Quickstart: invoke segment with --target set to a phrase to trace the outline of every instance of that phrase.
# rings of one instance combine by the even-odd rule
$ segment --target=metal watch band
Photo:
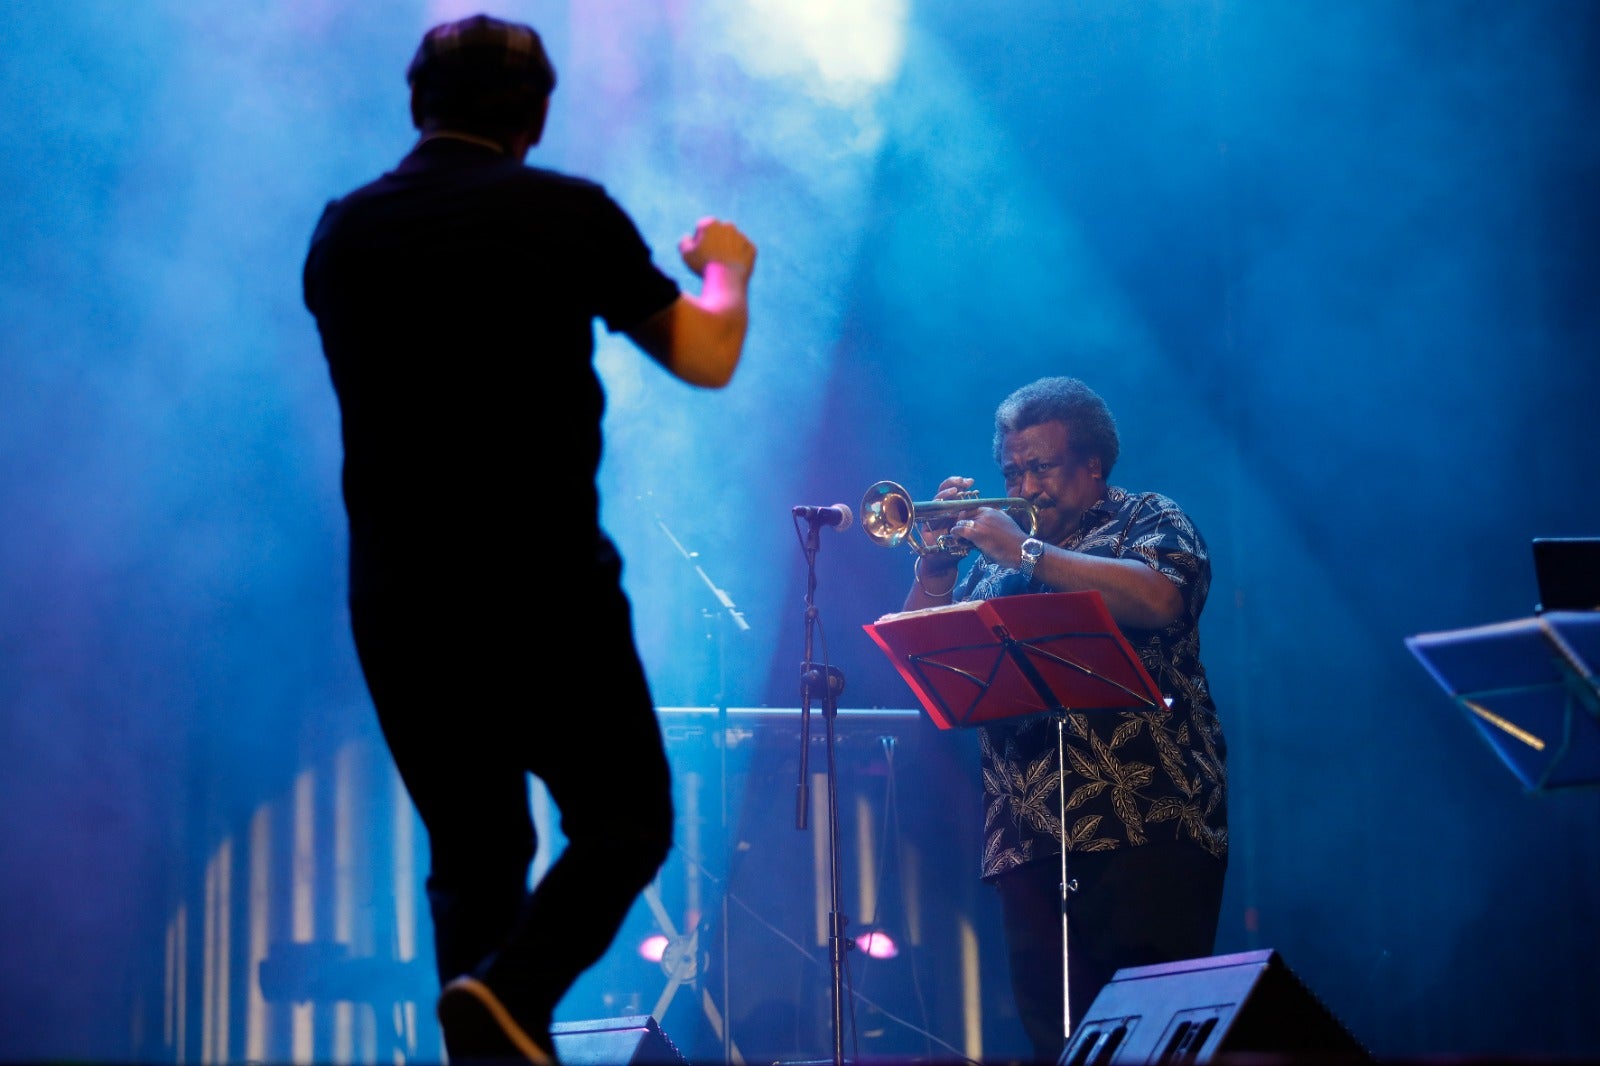
[[[1034,572],[1037,561],[1044,549],[1043,541],[1030,537],[1024,541],[1021,547],[1021,560],[1019,569],[1026,580],[1030,582],[1034,580]]]

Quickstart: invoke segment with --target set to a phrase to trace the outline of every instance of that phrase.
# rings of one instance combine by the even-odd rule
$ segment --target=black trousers
[[[1161,843],[1103,852],[1068,854],[1068,880],[1078,885],[1067,900],[1066,974],[1074,1032],[1099,992],[1119,969],[1211,955],[1219,919],[1226,863],[1193,844]],[[1009,871],[993,880],[1001,901],[1014,999],[1038,1063],[1056,1063],[1065,1047],[1060,859],[1059,854]]]
[[[389,750],[426,829],[430,851],[428,890],[440,982],[471,972],[485,980],[526,1027],[542,1029],[571,985],[606,952],[639,893],[656,874],[672,846],[673,818],[670,771],[650,693],[634,642],[630,605],[612,570],[599,582],[584,574],[584,593],[540,603],[465,602],[453,594],[351,599],[356,648]],[[528,792],[530,773],[542,780],[557,808],[567,846],[530,894],[526,885],[537,845]],[[515,622],[517,611],[547,610],[556,620],[554,633]],[[558,679],[571,701],[553,697]]]

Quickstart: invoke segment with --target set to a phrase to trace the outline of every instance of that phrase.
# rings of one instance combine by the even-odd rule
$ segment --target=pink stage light
[[[873,959],[889,959],[898,956],[898,947],[894,941],[885,931],[871,931],[855,937],[855,945]]]
[[[638,949],[640,956],[657,965],[662,961],[669,942],[667,936],[657,934],[648,937],[642,941]]]

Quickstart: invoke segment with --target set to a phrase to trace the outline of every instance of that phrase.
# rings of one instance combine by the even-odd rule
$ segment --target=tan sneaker
[[[437,1014],[444,1033],[447,1053],[452,1063],[488,1060],[509,1060],[529,1062],[546,1066],[558,1066],[552,1039],[547,1029],[534,1033],[523,1028],[489,987],[476,977],[462,976],[448,982],[437,1001]]]

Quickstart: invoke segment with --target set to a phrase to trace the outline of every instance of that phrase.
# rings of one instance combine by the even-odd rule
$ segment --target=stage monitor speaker
[[[600,1020],[555,1023],[551,1028],[557,1059],[566,1066],[687,1066],[686,1060],[650,1015]]]
[[[1061,1056],[1058,1066],[1102,1066],[1106,1064],[1204,1063],[1236,1054],[1258,1060],[1279,1055],[1310,1058],[1318,1063],[1371,1062],[1373,1057],[1291,971],[1272,949],[1120,970],[1095,998]]]

